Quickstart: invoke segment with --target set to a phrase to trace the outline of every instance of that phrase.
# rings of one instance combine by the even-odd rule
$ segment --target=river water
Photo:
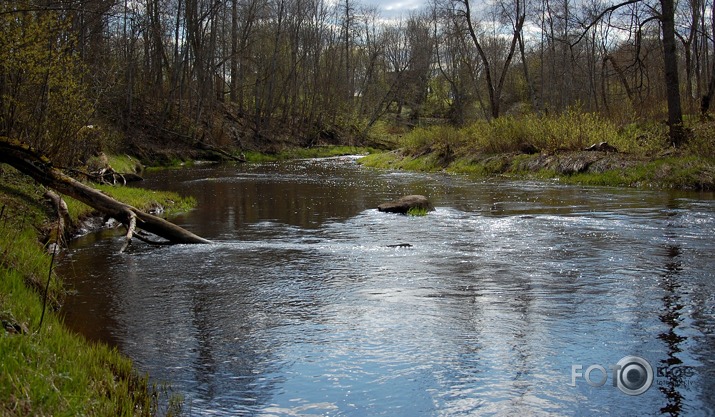
[[[83,237],[66,252],[57,269],[76,292],[63,307],[67,323],[90,339],[106,341],[133,359],[138,369],[182,392],[188,415],[329,416],[616,415],[715,415],[715,201],[711,194],[578,187],[546,182],[481,181],[459,176],[378,171],[360,167],[352,157],[277,163],[212,166],[152,173],[141,186],[171,190],[196,197],[198,209],[171,220],[216,243],[153,247],[137,241],[121,255],[122,234],[104,232]],[[375,206],[405,194],[425,194],[435,203],[436,211],[422,217],[379,213]]]

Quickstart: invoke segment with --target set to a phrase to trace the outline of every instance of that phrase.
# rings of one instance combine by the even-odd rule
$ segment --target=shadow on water
[[[680,345],[686,341],[686,337],[678,335],[676,331],[682,322],[681,311],[684,307],[680,300],[679,290],[680,286],[678,275],[682,269],[679,259],[682,250],[677,246],[667,246],[666,255],[670,260],[665,266],[666,272],[661,280],[661,286],[664,292],[663,303],[664,310],[660,317],[661,321],[667,326],[667,331],[657,335],[667,345],[667,358],[661,360],[662,366],[658,367],[657,372],[658,376],[667,375],[667,383],[659,386],[660,391],[666,395],[669,404],[661,408],[661,412],[675,416],[681,414],[683,397],[680,390],[686,380],[680,373],[682,361],[677,355],[682,351]]]
[[[462,177],[371,171],[344,159],[256,165],[206,167],[152,174],[143,186],[169,189],[196,197],[198,208],[173,220],[216,244],[157,248],[136,244],[120,255],[121,236],[87,237],[75,243],[58,268],[77,290],[64,310],[68,324],[88,337],[114,344],[143,370],[185,394],[190,415],[227,415],[458,416],[481,415],[710,415],[715,407],[709,391],[715,384],[715,276],[715,240],[715,203],[711,196],[579,187],[523,182],[474,182]],[[656,388],[636,397],[623,394],[610,383],[595,387],[582,378],[570,385],[572,364],[612,364],[625,355],[641,355],[656,365]],[[380,203],[413,192],[430,196],[438,210],[423,217],[388,215],[374,209]],[[684,379],[684,369],[698,372]]]
[[[663,311],[659,316],[666,329],[657,336],[667,347],[666,357],[661,360],[656,372],[657,378],[662,378],[659,382],[659,390],[667,397],[667,404],[660,409],[661,413],[673,416],[678,416],[682,414],[684,397],[682,391],[686,389],[694,372],[693,367],[683,363],[680,357],[688,338],[678,333],[683,323],[684,317],[687,313],[683,311],[686,306],[681,296],[683,289],[681,284],[683,267],[681,257],[683,250],[679,244],[669,242],[678,242],[680,238],[676,229],[680,210],[679,203],[675,200],[666,208],[666,223],[664,232],[667,242],[663,248],[665,261],[664,272],[659,284],[663,291],[662,301],[663,305]]]

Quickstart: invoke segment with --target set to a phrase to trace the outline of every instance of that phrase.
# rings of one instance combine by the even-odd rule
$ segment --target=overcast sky
[[[411,11],[419,9],[427,4],[427,0],[359,0],[360,3],[377,7],[382,17],[387,18],[392,18],[402,16],[400,15],[407,17]]]

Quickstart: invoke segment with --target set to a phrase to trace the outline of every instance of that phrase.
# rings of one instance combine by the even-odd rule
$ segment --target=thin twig
[[[39,333],[42,327],[43,322],[47,304],[49,287],[52,275],[55,257],[57,252],[57,248],[59,245],[60,225],[61,221],[58,219],[56,241],[53,247],[47,282],[45,288],[43,300],[43,304],[42,311],[39,323],[37,332]]]

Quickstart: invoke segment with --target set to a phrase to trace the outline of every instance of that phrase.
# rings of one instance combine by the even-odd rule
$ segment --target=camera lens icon
[[[626,356],[617,363],[618,367],[617,378],[617,387],[626,394],[631,395],[640,395],[649,389],[653,382],[654,375],[653,370],[648,361],[640,357],[634,356]]]

